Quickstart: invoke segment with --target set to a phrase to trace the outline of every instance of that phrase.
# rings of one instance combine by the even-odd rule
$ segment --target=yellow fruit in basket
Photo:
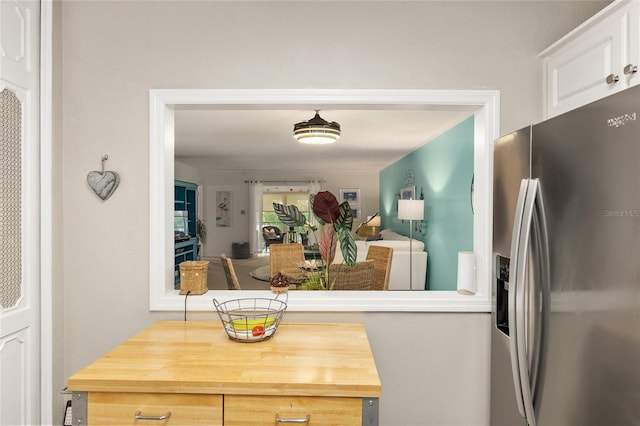
[[[256,326],[269,327],[275,323],[275,318],[267,317],[268,318],[244,319],[237,319],[232,321],[232,324],[235,330],[252,330]]]

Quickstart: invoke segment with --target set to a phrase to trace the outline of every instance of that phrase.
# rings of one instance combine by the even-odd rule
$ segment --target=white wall
[[[174,176],[176,180],[181,180],[187,182],[198,183],[202,182],[203,178],[203,172],[196,168],[189,165],[176,160],[174,166]]]
[[[285,181],[290,182],[310,180],[307,172],[300,170],[276,171],[267,170],[249,171],[225,172],[205,171],[200,173],[178,161],[175,170],[176,179],[184,180],[201,185],[201,193],[199,201],[202,208],[201,216],[207,226],[208,236],[207,243],[204,250],[204,257],[211,257],[218,256],[223,253],[231,256],[232,242],[249,242],[249,193],[247,180]],[[324,181],[321,185],[322,190],[328,190],[338,197],[341,188],[359,188],[361,192],[361,208],[365,215],[372,215],[379,210],[379,179],[377,171],[365,170],[346,171],[342,170],[325,170],[316,176]],[[231,191],[232,207],[231,227],[216,227],[215,219],[216,211],[216,191]]]
[[[604,6],[593,1],[401,2],[355,2],[295,1],[288,2],[94,1],[55,3],[61,8],[62,62],[61,142],[62,162],[61,194],[63,254],[54,258],[61,273],[55,285],[64,289],[64,314],[57,313],[56,326],[64,324],[64,353],[57,347],[55,366],[63,362],[65,378],[157,319],[180,318],[179,313],[148,312],[148,231],[148,89],[170,88],[493,89],[501,90],[502,134],[542,118],[542,72],[537,53]],[[366,325],[383,384],[380,412],[382,425],[480,425],[488,423],[489,361],[489,314],[319,313],[290,313],[289,321],[362,321]],[[121,174],[120,188],[104,203],[87,190],[85,173],[96,168],[103,153],[109,155],[108,168]],[[333,192],[342,185],[326,176]],[[200,314],[191,319],[214,319],[212,314]]]
[[[249,203],[249,196],[248,185],[241,181],[235,181],[231,182],[227,179],[221,180],[211,179],[207,173],[207,179],[203,185],[204,191],[204,208],[203,217],[208,230],[207,244],[204,251],[204,257],[220,256],[220,254],[232,255],[232,242],[238,242],[240,243],[249,241],[249,215],[248,211]],[[216,191],[229,191],[231,198],[231,227],[216,227],[216,212],[217,208],[216,197]]]

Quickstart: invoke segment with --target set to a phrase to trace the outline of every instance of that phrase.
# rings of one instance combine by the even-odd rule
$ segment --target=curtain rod
[[[283,184],[296,183],[306,183],[316,181],[320,183],[322,183],[327,182],[323,179],[309,179],[307,180],[294,180],[290,181],[282,180],[245,180],[244,183],[279,183]]]

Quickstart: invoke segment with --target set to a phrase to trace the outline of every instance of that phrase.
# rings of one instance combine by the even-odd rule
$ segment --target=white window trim
[[[272,107],[277,105],[311,107],[318,104],[337,108],[343,105],[358,105],[364,108],[386,106],[391,108],[423,106],[427,108],[458,108],[474,111],[474,177],[474,250],[477,264],[476,273],[477,294],[470,296],[461,295],[454,291],[325,292],[290,292],[288,296],[288,310],[293,311],[470,312],[491,312],[491,284],[492,262],[491,257],[493,140],[499,136],[499,91],[491,90],[370,90],[270,89],[213,90],[205,89],[150,89],[150,152],[149,211],[150,279],[150,311],[182,311],[186,301],[173,286],[173,256],[172,219],[168,214],[173,208],[174,152],[174,106],[207,105],[220,109],[239,105]],[[221,302],[239,297],[238,293],[220,289],[200,296],[189,296],[188,307],[189,311],[213,311],[212,298]],[[241,297],[272,297],[270,291],[243,291]]]

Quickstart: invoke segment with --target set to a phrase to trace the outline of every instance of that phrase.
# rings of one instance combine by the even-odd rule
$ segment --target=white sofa
[[[383,239],[372,241],[356,240],[357,250],[357,261],[362,261],[366,259],[367,252],[370,245],[379,245],[393,248],[393,253],[389,285],[389,290],[424,290],[425,286],[427,266],[427,254],[424,250],[424,242],[414,239],[412,240],[412,266],[413,272],[410,285],[409,267],[410,261],[410,248],[409,237],[404,236],[388,230],[383,230],[380,233]],[[337,250],[334,262],[341,263],[343,259],[339,244]]]

